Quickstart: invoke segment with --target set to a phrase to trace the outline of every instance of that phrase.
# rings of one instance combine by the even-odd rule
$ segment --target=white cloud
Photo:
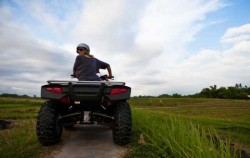
[[[189,88],[194,89],[190,91],[192,91],[201,89],[203,87],[207,87],[211,85],[216,84],[220,86],[231,86],[237,83],[240,83],[248,85],[250,84],[249,77],[250,79],[250,74],[248,73],[250,70],[250,40],[246,41],[242,41],[234,44],[229,48],[223,51],[213,50],[202,50],[193,55],[192,56],[173,68],[172,71],[175,71],[178,75],[173,76],[171,83],[175,83],[174,87],[178,86],[179,82],[183,89]],[[224,38],[228,31],[226,31],[225,35],[221,38]],[[242,37],[242,34],[237,35]],[[174,73],[170,74],[174,75]]]
[[[14,90],[23,90],[23,88],[17,87],[10,87]]]
[[[231,44],[227,50],[210,50],[205,48],[194,54],[190,53],[187,47],[194,40],[198,32],[204,28],[222,20],[206,21],[206,16],[210,13],[215,12],[225,6],[221,1],[217,0],[206,1],[202,0],[187,1],[181,0],[172,1],[168,0],[142,0],[138,1],[126,0],[118,1],[114,0],[106,1],[98,0],[96,1],[59,1],[53,1],[48,3],[44,1],[16,1],[19,8],[18,12],[9,6],[1,6],[0,13],[0,46],[1,52],[0,75],[1,87],[5,87],[4,90],[19,91],[17,93],[38,94],[41,86],[47,79],[69,79],[76,54],[74,49],[78,43],[85,42],[90,45],[92,53],[98,58],[111,64],[116,79],[126,81],[132,89],[134,95],[154,95],[179,92],[185,94],[195,93],[202,88],[214,84],[234,84],[239,82],[246,83],[249,74],[241,72],[249,71],[249,24],[228,29],[220,42]],[[23,13],[17,16],[16,12]]]
[[[246,24],[244,25],[243,25],[239,27],[235,27],[228,29],[224,35],[221,40],[221,42],[226,43],[238,43],[242,41],[250,40],[250,24]]]
[[[1,51],[0,56],[1,60],[0,65],[0,87],[8,87],[3,89],[0,93],[7,91],[14,92],[31,95],[39,93],[40,89],[39,87],[43,84],[49,79],[61,78],[68,79],[71,72],[71,64],[74,60],[74,56],[72,55],[65,56],[66,52],[56,46],[51,45],[35,39],[25,30],[21,28],[14,27],[10,25],[6,22],[5,24],[1,25],[0,34],[1,36],[0,41]],[[17,88],[10,88],[12,87],[19,87]],[[32,88],[32,86],[35,87],[37,88]]]
[[[73,41],[77,43],[84,42],[88,43],[94,48],[102,50],[107,51],[113,48],[119,48],[122,44],[122,42],[118,42],[119,38],[119,33],[120,27],[124,29],[122,25],[124,18],[124,13],[126,12],[125,7],[126,7],[125,0],[119,0],[121,1],[114,0],[106,1],[98,0],[96,1],[86,1],[83,8],[81,13],[79,15],[75,15],[77,18],[75,25],[72,29],[72,33]],[[114,46],[114,44],[118,44],[120,46]]]

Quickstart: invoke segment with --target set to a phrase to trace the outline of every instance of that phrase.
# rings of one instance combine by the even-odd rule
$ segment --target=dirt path
[[[60,144],[53,147],[52,151],[51,151],[44,157],[51,158],[120,158],[124,157],[125,153],[125,148],[118,146],[113,143],[112,135],[112,131],[110,128],[99,125],[77,125],[71,130],[64,130],[61,143]]]

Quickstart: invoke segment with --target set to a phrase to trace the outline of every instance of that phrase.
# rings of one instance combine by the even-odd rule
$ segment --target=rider
[[[100,81],[100,79],[97,74],[98,72],[99,74],[99,69],[107,69],[108,73],[108,78],[113,78],[111,68],[109,64],[99,60],[92,55],[90,53],[90,49],[88,45],[84,43],[81,43],[77,46],[76,51],[79,55],[76,58],[73,68],[73,74],[72,76],[76,77],[80,81]]]

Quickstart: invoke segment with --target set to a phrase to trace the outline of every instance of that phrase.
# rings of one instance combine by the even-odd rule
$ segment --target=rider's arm
[[[113,78],[112,71],[110,66],[110,64],[107,68],[109,76],[109,78]]]
[[[76,72],[77,74],[76,69],[78,68],[76,68],[78,64],[79,59],[78,55],[75,60],[75,62],[73,68],[73,72],[72,77],[76,77]]]
[[[99,60],[100,59],[96,59],[97,63],[97,72],[99,72],[99,69],[107,69],[109,77],[108,75],[109,79],[110,78],[114,77],[112,75],[112,71],[110,65],[109,64]]]

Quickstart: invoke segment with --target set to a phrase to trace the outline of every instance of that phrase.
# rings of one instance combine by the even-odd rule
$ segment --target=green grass
[[[204,99],[200,98],[196,99],[192,98],[138,98],[134,99],[130,99],[130,103],[134,109],[142,110],[156,113],[162,117],[170,117],[168,116],[176,117],[192,122],[192,124],[198,125],[202,128],[214,128],[218,134],[222,137],[230,137],[233,144],[235,144],[238,148],[242,148],[250,153],[250,101],[240,100],[209,99]],[[138,121],[135,119],[143,119],[144,116],[140,116],[143,118],[137,118],[135,114],[133,121]],[[157,126],[163,126],[160,122]]]
[[[133,144],[128,157],[148,157],[152,158],[157,157],[170,157],[183,158],[181,157],[190,158],[227,158],[236,157],[235,151],[230,150],[230,142],[226,141],[221,141],[218,136],[216,132],[213,128],[203,128],[191,122],[178,117],[155,112],[145,111],[138,109],[134,108],[133,113]],[[138,134],[143,134],[145,141],[145,143],[140,144],[136,143]]]
[[[10,104],[15,105],[22,104],[35,105],[43,103],[44,101],[43,99],[27,98],[20,98],[4,97],[0,97],[0,105],[5,104]]]
[[[133,127],[132,142],[129,146],[129,152],[128,157],[209,157],[231,157],[235,157],[234,152],[229,152],[229,145],[228,138],[235,144],[237,148],[241,148],[250,151],[250,101],[238,100],[209,99],[177,98],[139,98],[133,99],[129,100],[133,110]],[[40,107],[44,100],[40,99],[26,99],[4,98],[0,98],[0,119],[8,120],[12,122],[11,127],[0,131],[0,157],[38,157],[45,151],[38,142],[35,133],[35,126],[37,114]],[[139,144],[138,141],[140,134],[143,134],[146,143]],[[219,137],[223,138],[223,141],[219,140]]]
[[[6,129],[0,130],[0,157],[6,158],[11,157],[20,158],[39,157],[42,151],[42,147],[37,140],[35,128],[36,124],[36,118],[41,104],[45,100],[37,99],[28,99],[10,98],[6,98],[0,97],[0,119],[5,120],[11,121],[10,127]]]
[[[138,106],[163,106],[163,107],[167,106],[174,107],[180,105],[191,105],[197,103],[206,103],[211,101],[211,99],[203,98],[195,98],[197,99],[189,98],[131,98],[129,102],[130,102],[131,105]]]
[[[21,119],[36,119],[38,110],[39,110],[40,106],[44,100],[40,99],[24,99],[14,98],[0,97],[0,119],[16,119],[14,120]]]
[[[12,125],[9,129],[1,130],[0,131],[0,157],[7,158],[15,157],[16,158],[40,157],[39,156],[41,152],[41,145],[37,142],[37,138],[35,132],[35,126],[36,122],[33,118],[28,120],[20,120],[12,121]]]

